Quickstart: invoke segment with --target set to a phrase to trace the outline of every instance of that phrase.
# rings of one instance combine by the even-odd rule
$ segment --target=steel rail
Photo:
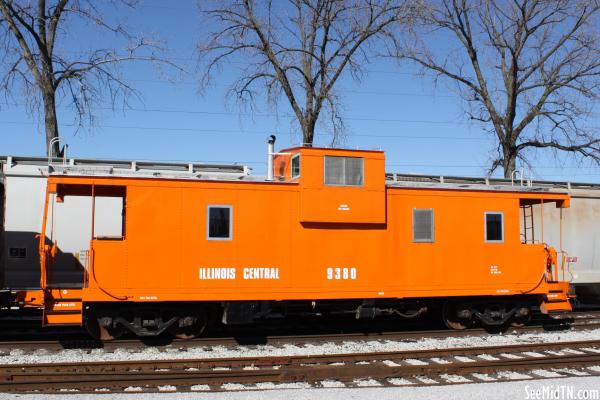
[[[380,381],[397,377],[436,376],[446,373],[463,375],[467,374],[504,371],[527,371],[541,368],[582,367],[600,364],[600,340],[556,343],[543,343],[500,346],[347,354],[214,359],[64,363],[21,365],[0,365],[0,391],[13,392],[29,392],[33,391],[52,392],[64,390],[93,391],[97,389],[122,390],[132,386],[155,390],[162,384],[184,389],[194,385],[206,385],[213,390],[222,390],[223,385],[230,383],[241,384],[307,382],[312,383],[328,379],[350,382],[356,379],[372,378]],[[497,360],[461,362],[454,360],[439,364],[429,362],[424,365],[400,365],[389,361],[401,362],[408,359],[429,360],[434,357],[478,356],[482,354],[497,355]],[[564,353],[528,355],[522,353],[570,349]],[[501,354],[521,354],[516,358],[503,358]],[[577,354],[573,354],[573,349],[577,349]]]

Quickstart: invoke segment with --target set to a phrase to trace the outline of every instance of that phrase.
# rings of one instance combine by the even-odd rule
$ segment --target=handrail
[[[529,179],[526,180],[527,185],[528,187],[532,187],[533,185],[533,172],[531,168],[528,168],[529,174]]]
[[[515,169],[511,174],[511,186],[514,186],[514,181],[516,177],[517,172],[521,178],[521,181],[522,181],[522,175],[521,171]],[[522,182],[521,182],[521,186],[522,186]]]
[[[47,281],[46,277],[47,271],[46,265],[47,261],[46,234],[47,218],[49,198],[50,194],[48,186],[46,188],[46,195],[44,204],[44,208],[41,231],[39,235],[39,240],[40,272],[40,287],[43,291],[47,286]]]
[[[54,156],[53,146],[58,143],[63,142],[64,144],[63,165],[67,165],[67,153],[68,145],[62,138],[58,137],[54,137],[49,141],[48,148],[48,166],[50,166],[51,165],[55,155]]]
[[[95,272],[95,250],[93,246],[94,239],[91,240],[90,247],[90,257],[91,261],[90,266],[90,274],[95,283],[97,288],[105,294],[115,299],[124,301],[128,300],[131,296],[122,296],[114,295],[102,287],[98,281]]]
[[[565,251],[561,251],[561,266],[562,280],[564,281],[566,280],[565,275],[565,264],[566,266],[566,271],[569,273],[570,277],[568,281],[571,282],[573,278],[573,275],[570,266],[571,263],[570,258],[567,252]]]
[[[558,281],[557,253],[555,249],[551,246],[550,246],[546,243],[544,243],[544,248],[547,254],[547,268],[549,265],[550,269],[550,278],[554,281]]]
[[[523,172],[523,170],[516,170],[512,171],[511,176],[511,186],[514,186],[515,181],[517,178],[517,173],[520,181],[520,186],[525,186],[532,187],[533,185],[533,173],[531,169],[530,168]],[[529,178],[526,178],[526,176],[525,172],[529,172]],[[489,179],[489,174],[488,177]]]

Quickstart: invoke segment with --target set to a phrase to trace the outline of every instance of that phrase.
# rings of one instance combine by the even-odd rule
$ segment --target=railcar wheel
[[[120,338],[125,331],[121,328],[117,328],[110,326],[112,319],[108,317],[97,318],[92,315],[88,320],[86,324],[86,328],[89,334],[95,339],[103,341],[109,341]]]
[[[168,328],[170,333],[177,339],[188,340],[199,336],[203,333],[207,326],[208,319],[205,313],[197,313],[180,317],[175,323]]]
[[[514,320],[510,322],[510,326],[514,328],[521,328],[527,325],[528,320],[526,321],[525,321]]]
[[[525,326],[531,319],[531,313],[528,307],[522,307],[518,309],[517,310],[513,316],[510,321],[510,325],[511,327],[520,328]]]
[[[445,324],[449,329],[458,330],[463,330],[468,328],[471,324],[471,320],[470,311],[461,308],[454,302],[449,301],[445,303],[442,309],[442,318]]]

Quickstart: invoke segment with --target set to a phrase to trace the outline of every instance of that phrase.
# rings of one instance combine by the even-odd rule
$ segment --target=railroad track
[[[554,378],[564,376],[600,376],[600,340],[590,341],[426,350],[343,354],[241,358],[68,363],[20,365],[0,365],[0,391],[25,393],[29,392],[44,393],[71,391],[83,392],[170,391],[215,391],[259,389],[283,387],[362,386],[417,386],[513,380]]]
[[[262,335],[255,331],[246,332],[236,336],[221,336],[203,337],[190,340],[175,340],[167,338],[148,339],[144,341],[137,339],[126,339],[102,342],[87,338],[85,335],[72,333],[59,340],[8,340],[0,341],[0,355],[9,353],[15,350],[19,350],[26,354],[38,352],[59,352],[66,349],[96,349],[100,348],[108,352],[125,349],[130,350],[141,350],[148,347],[152,347],[160,351],[181,350],[219,346],[233,348],[242,345],[261,345],[268,344],[274,346],[315,344],[324,343],[339,343],[351,341],[380,340],[403,341],[414,341],[427,338],[466,337],[467,336],[487,336],[489,332],[480,328],[459,331],[434,329],[420,330],[360,332],[353,332],[322,334]],[[562,319],[556,320],[532,321],[532,325],[519,328],[511,328],[505,333],[523,334],[559,330],[566,330],[593,329],[600,328],[600,312],[577,312],[564,315]]]

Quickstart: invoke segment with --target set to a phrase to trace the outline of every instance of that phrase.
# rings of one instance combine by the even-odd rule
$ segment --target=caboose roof
[[[251,175],[251,167],[239,164],[213,164],[198,162],[179,162],[140,160],[117,160],[74,158],[51,160],[51,168],[48,168],[48,158],[42,157],[0,156],[0,166],[4,176],[46,176],[113,177],[168,180],[223,181],[269,182],[264,177]],[[458,190],[472,190],[518,192],[547,192],[562,193],[573,192],[594,194],[600,191],[600,184],[533,180],[515,180],[500,178],[386,173],[385,182],[387,187]],[[380,150],[369,150],[297,146],[281,150],[280,153],[291,153],[298,152],[309,155],[339,155],[358,156],[363,155],[370,158],[384,158],[384,152]],[[285,183],[280,181],[271,181],[275,183]]]
[[[4,176],[34,176],[43,177],[49,175],[102,176],[152,177],[166,179],[196,179],[202,177],[214,179],[238,179],[245,176],[250,176],[251,168],[241,164],[216,164],[197,162],[158,161],[142,160],[91,159],[87,158],[55,158],[50,160],[46,157],[8,156],[0,156],[0,168]]]
[[[282,153],[291,152],[297,152],[319,154],[327,154],[356,153],[357,156],[361,154],[378,154],[383,156],[385,152],[383,150],[375,149],[361,149],[339,148],[317,147],[297,146],[295,147],[288,148],[281,150]]]

